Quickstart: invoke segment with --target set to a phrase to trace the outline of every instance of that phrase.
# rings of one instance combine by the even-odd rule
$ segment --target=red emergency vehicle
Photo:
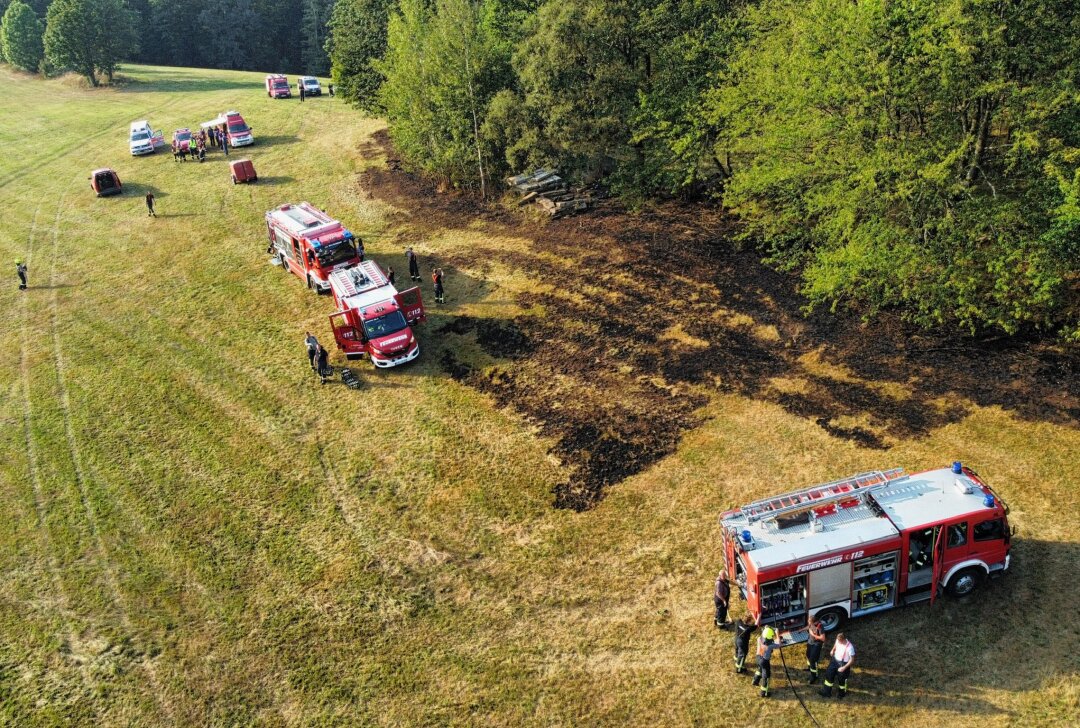
[[[247,146],[254,143],[253,130],[246,122],[240,113],[236,111],[226,111],[219,117],[225,119],[227,137],[229,145],[233,147]]]
[[[269,97],[276,98],[287,98],[291,97],[291,91],[287,77],[281,74],[271,74],[266,76],[265,81],[266,90]]]
[[[330,290],[329,276],[333,271],[358,265],[361,259],[356,247],[353,235],[341,223],[307,202],[296,204],[287,204],[266,212],[265,217],[270,245],[268,251],[278,259],[284,269],[292,272],[305,281],[309,287],[323,293]]]
[[[805,641],[808,615],[817,615],[826,631],[836,630],[845,620],[925,600],[933,603],[942,587],[956,597],[970,594],[988,577],[1000,576],[1010,567],[1010,529],[1007,519],[1008,507],[975,472],[957,462],[951,467],[908,475],[901,469],[872,472],[762,500],[727,512],[720,517],[726,565],[752,615],[759,624],[774,624],[786,642]]]
[[[344,351],[347,358],[356,358],[367,354],[376,368],[387,368],[410,362],[418,356],[420,348],[411,327],[425,319],[425,313],[418,286],[399,293],[375,261],[365,261],[354,267],[330,273],[330,286],[339,310],[329,317],[338,347]]]

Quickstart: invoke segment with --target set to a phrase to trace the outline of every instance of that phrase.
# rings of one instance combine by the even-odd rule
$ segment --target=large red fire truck
[[[306,202],[287,204],[267,212],[265,216],[270,244],[268,252],[276,257],[284,269],[292,272],[305,281],[309,287],[323,293],[330,290],[329,276],[334,271],[352,267],[360,263],[361,258],[354,241],[354,236],[338,221]]]
[[[344,351],[347,358],[356,358],[367,354],[376,367],[388,368],[414,360],[419,354],[419,346],[411,326],[425,319],[425,313],[418,286],[399,293],[375,261],[365,261],[354,267],[333,271],[329,277],[329,284],[339,310],[329,317],[338,347]]]
[[[837,629],[847,619],[926,600],[933,603],[942,587],[954,596],[964,596],[975,590],[986,578],[1000,576],[1010,567],[1010,531],[1007,506],[975,472],[955,461],[952,467],[908,475],[902,469],[872,472],[758,501],[723,514],[720,518],[726,564],[753,618],[760,624],[774,624],[785,642],[805,641],[807,617],[815,614],[827,632]]]

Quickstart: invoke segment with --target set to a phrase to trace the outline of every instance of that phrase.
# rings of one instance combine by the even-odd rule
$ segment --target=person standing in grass
[[[762,698],[767,698],[770,694],[771,668],[771,659],[773,651],[779,646],[775,629],[771,626],[765,626],[758,640],[757,651],[757,663],[758,667],[753,679],[753,685],[760,686],[760,694]]]
[[[414,252],[411,246],[404,252],[407,258],[410,278],[414,281],[419,281],[421,280],[418,256]]]
[[[298,84],[299,96],[300,102],[303,103],[305,99],[305,89],[302,81]]]
[[[394,285],[395,279],[395,273],[393,267],[389,266],[387,270],[387,275],[388,281],[390,285]]]
[[[334,89],[334,84],[330,83],[329,85],[328,83],[328,89],[329,95],[332,99],[333,98],[335,94]]]
[[[328,360],[328,353],[326,349],[320,345],[318,348],[317,361],[317,372],[320,377],[320,383],[325,385],[332,373]]]
[[[21,259],[16,259],[15,264],[16,262],[17,275],[20,281],[19,290],[27,290],[27,264]]]
[[[831,697],[834,684],[838,689],[837,698],[842,699],[847,696],[848,680],[855,657],[855,647],[842,632],[837,634],[830,656],[830,662],[827,669],[820,695],[826,698]]]
[[[309,330],[306,334],[304,341],[310,366],[313,371],[317,371],[317,362],[316,358],[320,347],[318,340]]]
[[[813,684],[817,682],[819,675],[818,663],[820,659],[822,649],[826,639],[826,635],[819,621],[815,616],[811,616],[808,621],[808,637],[806,649],[806,658],[810,675],[809,684]]]
[[[727,627],[730,623],[727,618],[727,614],[730,596],[730,586],[728,582],[726,570],[721,569],[719,573],[714,588],[714,602],[715,612],[714,623],[716,627],[721,628]]]
[[[433,270],[432,277],[435,297],[435,301],[440,304],[445,303],[443,281],[444,275],[441,267],[438,267]]]
[[[735,653],[734,661],[736,674],[745,674],[747,671],[745,665],[745,661],[749,651],[751,636],[757,625],[749,614],[736,622],[734,639]]]
[[[229,155],[229,142],[227,133],[223,131],[221,134],[222,149],[226,157],[230,156]]]
[[[155,197],[152,191],[148,191],[145,196],[145,200],[148,211],[148,216],[156,217],[156,213],[154,208],[155,202]]]

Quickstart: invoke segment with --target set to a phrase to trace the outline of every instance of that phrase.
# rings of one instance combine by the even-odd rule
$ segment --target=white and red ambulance
[[[345,352],[347,358],[357,358],[367,354],[376,368],[387,368],[413,361],[419,354],[420,348],[412,327],[426,318],[418,286],[399,292],[389,281],[386,275],[375,261],[365,261],[356,266],[332,272],[329,277],[330,286],[339,310],[329,317],[338,347]]]
[[[336,270],[345,269],[359,264],[361,260],[354,236],[341,223],[306,201],[296,204],[286,204],[267,212],[265,216],[269,241],[269,252],[278,260],[284,270],[290,271],[305,281],[308,287],[319,292],[330,291],[329,275]]]
[[[773,624],[787,643],[805,640],[807,617],[815,614],[827,632],[837,629],[845,620],[925,600],[933,603],[942,588],[956,597],[972,593],[986,578],[1003,575],[1010,566],[1010,531],[1007,505],[975,472],[956,461],[951,467],[908,475],[901,469],[872,472],[758,501],[723,514],[720,518],[726,565],[753,617],[759,624]]]

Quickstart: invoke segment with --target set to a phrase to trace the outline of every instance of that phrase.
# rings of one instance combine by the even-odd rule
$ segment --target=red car
[[[102,168],[93,171],[89,177],[91,187],[98,197],[120,194],[122,190],[122,185],[118,176],[115,171],[109,168]]]
[[[231,171],[233,184],[252,182],[257,182],[258,178],[257,174],[252,163],[249,159],[242,159],[231,162]]]
[[[187,127],[174,131],[173,136],[173,148],[178,151],[185,152],[190,151],[192,136],[192,132]]]

